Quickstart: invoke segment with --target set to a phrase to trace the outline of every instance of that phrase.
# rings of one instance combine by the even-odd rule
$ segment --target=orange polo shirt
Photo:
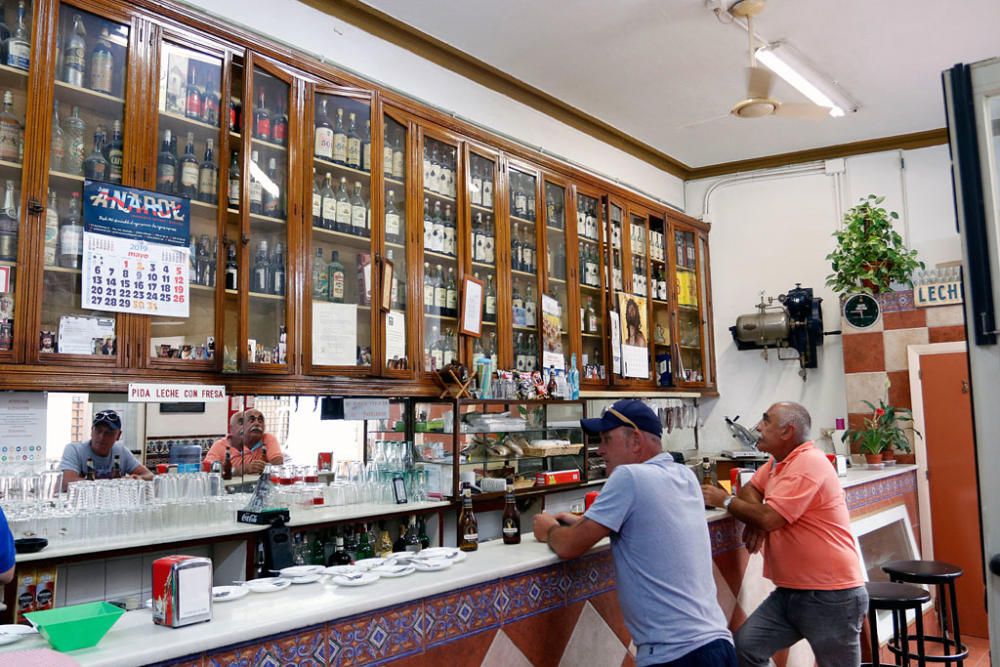
[[[766,504],[780,514],[788,523],[780,529],[768,533],[764,548],[764,575],[778,587],[815,590],[839,590],[861,586],[864,582],[850,527],[850,520],[844,493],[834,468],[824,454],[810,441],[797,446],[780,464],[772,460],[756,472],[750,483],[762,493]]]
[[[210,463],[217,461],[224,463],[226,448],[229,447],[231,460],[234,470],[238,469],[242,470],[246,464],[260,460],[273,463],[280,463],[282,459],[282,454],[280,446],[276,438],[271,434],[265,433],[255,447],[244,451],[230,445],[229,437],[224,437],[214,442],[208,451],[204,460]]]

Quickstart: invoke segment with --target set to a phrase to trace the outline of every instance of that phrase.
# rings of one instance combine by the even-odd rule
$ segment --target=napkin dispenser
[[[157,559],[152,563],[153,599],[153,620],[155,624],[173,627],[179,627],[212,620],[212,602],[213,568],[212,561],[208,558],[180,555],[173,555]]]

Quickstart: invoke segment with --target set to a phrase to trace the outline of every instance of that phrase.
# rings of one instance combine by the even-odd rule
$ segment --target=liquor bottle
[[[405,552],[416,553],[420,552],[422,547],[419,536],[416,524],[416,519],[415,515],[410,515],[409,520],[405,543]]]
[[[434,142],[431,148],[428,173],[425,183],[425,188],[433,192],[440,194],[440,178],[441,166],[439,156],[438,145]]]
[[[531,273],[535,273],[537,269],[537,259],[535,251],[535,245],[531,229],[526,229],[524,239],[522,242],[522,260],[523,270]]]
[[[164,131],[160,149],[157,159],[157,184],[156,188],[158,192],[173,193],[175,187],[176,175],[176,161],[170,150],[172,132],[169,129]]]
[[[103,131],[99,130],[95,133],[93,150],[84,161],[84,174],[87,179],[98,181],[104,181],[108,179],[109,171],[109,164],[102,151],[103,143]]]
[[[484,261],[483,252],[484,248],[483,226],[482,213],[477,211],[471,225],[470,242],[470,251],[473,262],[480,262]]]
[[[428,191],[431,190],[430,185],[432,181],[431,176],[431,149],[430,142],[426,142],[423,147],[422,170],[423,188]]]
[[[405,154],[403,142],[403,132],[401,129],[396,135],[393,146],[392,169],[391,177],[395,179],[402,180],[405,174]]]
[[[392,178],[393,173],[393,147],[392,142],[390,139],[390,128],[386,126],[385,134],[383,141],[382,167],[384,176]],[[392,134],[395,135],[394,131]]]
[[[250,212],[256,214],[263,214],[263,185],[261,181],[254,176],[255,169],[250,169]],[[253,150],[251,154],[251,162],[259,168],[260,164],[258,151]]]
[[[105,156],[109,163],[108,180],[113,183],[121,183],[123,178],[123,170],[124,148],[122,128],[122,124],[120,120],[115,120],[113,124],[111,140],[105,147]],[[197,179],[197,167],[195,173],[195,184]]]
[[[262,210],[264,215],[274,218],[279,218],[283,217],[281,202],[282,191],[280,182],[281,178],[278,172],[277,167],[276,158],[272,157],[268,159],[268,165],[266,173],[272,187],[264,188],[262,183]]]
[[[352,112],[349,115],[348,129],[346,138],[347,146],[346,162],[347,166],[356,169],[360,169],[361,165],[361,138],[357,131],[356,124],[356,114]]]
[[[328,300],[338,303],[343,303],[345,298],[345,272],[344,267],[339,260],[339,253],[336,249],[332,251],[331,261],[328,266],[328,285],[329,293]]]
[[[437,190],[441,195],[451,196],[451,188],[453,184],[453,173],[448,156],[448,150],[443,147],[440,156],[438,174],[439,184]]]
[[[430,539],[426,529],[426,523],[423,517],[418,517],[418,534],[420,543],[422,548],[429,548],[430,544]]]
[[[445,364],[445,349],[444,338],[439,332],[438,326],[433,325],[430,340],[431,370],[435,370],[443,368]]]
[[[455,271],[454,267],[449,267],[445,290],[446,288],[446,312],[451,317],[458,317],[458,294]]]
[[[517,322],[517,313],[524,310],[524,301],[518,288],[518,281],[514,281],[512,289],[512,307],[514,314],[516,324],[521,324],[521,322]]]
[[[60,124],[59,115],[59,103],[57,99],[53,101],[53,112],[51,130],[50,169],[57,171],[64,171],[65,145],[63,131]],[[3,118],[0,123],[6,123],[7,119]]]
[[[429,199],[425,198],[424,204],[423,223],[423,246],[425,250],[432,250],[431,244],[433,236],[433,219],[430,208]]]
[[[352,563],[358,560],[357,552],[358,550],[358,537],[357,532],[354,527],[348,527],[344,540],[344,549],[350,558]]]
[[[206,88],[203,93],[202,100],[201,121],[212,126],[218,126],[219,122],[220,102],[220,95],[213,89]]]
[[[0,209],[0,259],[11,262],[16,261],[17,257],[18,233],[18,215],[15,203],[15,184],[13,180],[6,180],[2,211]]]
[[[346,184],[346,177],[341,177],[339,186],[336,195],[336,230],[343,233],[350,233],[352,229],[351,221],[352,219],[352,207]]]
[[[496,323],[497,313],[496,293],[492,274],[487,277],[487,284],[485,292],[484,321],[492,323]]]
[[[232,242],[227,245],[227,255],[225,275],[225,289],[236,291],[239,287],[237,257],[235,242]]]
[[[239,134],[241,132],[242,120],[242,107],[241,100],[237,97],[231,97],[228,107],[228,121],[229,129],[231,132]]]
[[[88,457],[86,461],[86,466],[85,479],[89,481],[94,481],[96,478],[96,474],[94,461],[92,457]]]
[[[401,522],[400,524],[398,537],[393,544],[392,551],[395,552],[404,552],[406,549],[406,530],[405,525]]]
[[[114,69],[114,58],[110,43],[110,35],[107,27],[103,27],[101,33],[90,54],[90,89],[108,95],[112,95],[112,89]]]
[[[63,170],[67,173],[74,175],[82,175],[83,163],[85,156],[84,134],[85,124],[79,115],[79,106],[73,105],[71,114],[64,122],[66,127],[63,132],[65,149],[63,163]]]
[[[311,210],[312,226],[315,228],[322,228],[322,188],[317,178],[315,166],[312,170],[312,201]]]
[[[308,564],[313,565],[325,565],[324,545],[318,533],[311,533],[308,537]]]
[[[14,33],[4,38],[3,45],[3,51],[5,55],[5,64],[11,67],[23,70],[29,70],[31,46],[29,40],[30,35],[25,24],[25,4],[22,0],[18,2],[17,17],[17,23]]]
[[[485,229],[483,233],[485,238],[484,247],[484,262],[491,265],[495,263],[494,229],[491,215],[487,214],[484,219]]]
[[[379,537],[376,549],[376,556],[382,558],[387,558],[393,551],[393,546],[390,534],[387,528],[385,521],[379,521]]]
[[[206,286],[211,285],[210,272],[210,267],[212,262],[211,249],[211,243],[208,234],[202,234],[199,238],[195,254],[196,265],[195,280],[198,284]]]
[[[326,564],[329,566],[346,565],[350,565],[351,559],[345,548],[344,538],[342,535],[338,534],[336,538],[336,547],[334,552]]]
[[[516,505],[514,489],[512,481],[508,479],[506,484],[505,501],[505,508],[502,517],[502,536],[504,544],[519,544],[521,541],[520,526],[520,515]]]
[[[285,102],[283,98],[279,97],[277,103],[275,112],[272,118],[271,127],[271,141],[279,145],[285,145],[287,137],[288,123],[288,118],[284,108]]]
[[[443,240],[442,249],[445,254],[453,257],[457,256],[456,227],[452,214],[451,204],[447,204],[445,207],[443,231]]]
[[[275,295],[284,296],[286,291],[286,271],[283,245],[280,241],[275,244],[274,254],[270,261],[269,293]]]
[[[358,236],[367,236],[367,206],[362,196],[362,186],[360,182],[356,182],[351,200],[351,233]]]
[[[203,97],[196,82],[196,71],[189,63],[188,76],[188,80],[186,88],[185,107],[185,116],[190,119],[197,120],[201,119],[203,101]]]
[[[536,370],[539,355],[538,352],[537,340],[535,334],[529,334],[527,338],[527,347],[526,370],[531,371]]]
[[[50,267],[57,266],[58,256],[59,234],[59,225],[58,204],[56,193],[49,189],[48,194],[48,202],[46,210],[46,219],[44,237],[44,265]]]
[[[371,124],[370,120],[366,120],[365,126],[366,125],[364,134],[362,138],[361,149],[361,168],[365,171],[370,173],[372,171],[371,140]]]
[[[324,186],[321,192],[322,201],[321,208],[321,225],[324,229],[333,230],[337,228],[337,202],[336,195],[332,186],[332,176],[330,172],[326,172],[324,180]]]
[[[269,294],[269,282],[270,266],[268,252],[268,245],[266,239],[259,240],[251,276],[251,280],[250,291],[262,294]]]
[[[343,165],[347,162],[347,136],[344,124],[342,108],[338,108],[333,131],[333,151],[332,158],[335,163]]]
[[[86,63],[86,30],[81,15],[74,14],[72,28],[67,38],[63,51],[63,81],[70,85],[80,87],[84,86],[84,74]]]
[[[374,557],[374,550],[370,540],[368,531],[366,526],[363,525],[359,535],[356,559],[359,560],[369,559]]]
[[[423,298],[424,312],[427,314],[436,314],[434,306],[434,285],[429,263],[425,261],[423,273]]]
[[[587,321],[586,332],[592,334],[598,334],[598,320],[596,311],[593,304],[593,297],[588,297],[587,316]]]
[[[193,198],[197,195],[200,166],[195,153],[194,144],[194,136],[193,132],[188,132],[184,152],[180,159],[179,170],[179,183],[177,189],[177,194],[189,198]]]
[[[222,468],[222,480],[231,480],[233,473],[233,464],[232,464],[230,447],[226,446],[224,462]]]
[[[474,551],[478,549],[478,522],[473,511],[471,489],[467,485],[463,490],[463,504],[458,522],[459,535],[458,544],[459,548],[463,551]]]
[[[471,174],[470,196],[470,200],[473,205],[482,205],[482,187],[483,183],[481,174],[480,173],[478,161],[474,161],[472,165]]]
[[[440,201],[436,201],[434,205],[432,234],[431,241],[431,251],[440,253],[443,251],[444,241],[444,228],[443,213]]]
[[[263,540],[259,541],[255,558],[254,571],[254,578],[257,579],[264,578],[267,573],[267,567]]]
[[[0,114],[0,160],[5,160],[9,162],[18,162],[23,133],[22,124],[12,112],[13,104],[13,96],[11,90],[5,90],[3,96],[3,108]]]
[[[270,114],[265,103],[265,92],[262,90],[259,97],[259,102],[254,109],[254,118],[253,131],[256,138],[261,140],[270,141],[271,137],[271,121]]]
[[[324,253],[323,248],[317,248],[312,267],[312,294],[313,300],[327,300],[329,295],[328,282],[327,263],[324,258]]]
[[[6,19],[6,12],[3,1],[0,0],[0,56],[3,56],[2,46],[5,44],[10,35],[10,31]],[[3,60],[5,63],[5,58]]]
[[[533,291],[533,286],[529,283],[527,286],[524,302],[525,314],[525,325],[531,327],[536,326],[537,303]]]
[[[232,157],[228,177],[227,202],[228,207],[235,210],[239,209],[241,194],[241,177],[237,151],[233,150]]]
[[[439,313],[443,315],[447,315],[447,290],[444,277],[444,272],[441,264],[436,265],[434,288],[434,300],[435,312]]]
[[[489,209],[493,209],[493,180],[491,167],[487,166],[484,169],[482,184],[482,206]]]
[[[396,203],[394,190],[388,190],[385,208],[385,227],[386,241],[398,244],[402,242],[401,235],[400,215]]]
[[[201,201],[213,203],[217,200],[218,174],[218,166],[214,159],[214,139],[208,138],[206,144],[204,158],[199,170],[198,185],[198,197]]]

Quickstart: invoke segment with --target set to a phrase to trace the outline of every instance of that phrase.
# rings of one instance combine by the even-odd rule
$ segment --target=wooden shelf
[[[178,129],[185,133],[193,128],[201,130],[207,130],[216,134],[211,138],[216,138],[221,129],[221,126],[216,126],[172,112],[160,111],[160,127],[159,129],[162,136],[162,129],[171,129],[178,138],[179,145],[182,139],[178,134]]]
[[[389,241],[385,241],[385,246],[389,248],[399,249],[401,250],[405,250],[405,246],[401,244],[395,243]]]
[[[494,212],[493,208],[489,208],[479,205],[470,203],[471,210],[478,211],[493,214]]]
[[[50,170],[49,173],[50,181],[53,181],[66,187],[75,188],[79,187],[84,181],[84,176],[71,174],[65,172]]]
[[[23,165],[19,163],[4,160],[0,160],[0,173],[5,179],[7,178],[19,180],[23,169]]]
[[[550,225],[546,225],[546,229],[551,232],[553,232],[559,234],[563,234],[566,232],[565,228],[561,228],[552,226]]]
[[[599,245],[599,239],[593,239],[589,237],[578,235],[578,240],[592,245]]]
[[[662,305],[666,306],[670,305],[668,301],[654,298],[650,298],[651,302]]]
[[[0,84],[5,88],[22,88],[26,86],[29,71],[5,65],[0,65]]]
[[[699,312],[699,306],[695,305],[682,304],[678,304],[678,308],[681,310],[686,311],[693,313]]]
[[[525,326],[516,324],[512,326],[514,330],[532,332],[537,332],[538,328],[537,326]]]
[[[509,217],[510,217],[510,221],[522,223],[532,225],[536,224],[534,220],[523,218],[517,216],[512,213]]]
[[[513,270],[512,268],[511,272],[512,274],[533,279],[537,278],[536,274],[531,273],[518,270]]]
[[[396,179],[387,175],[383,176],[385,183],[405,187],[404,181]]]
[[[473,267],[485,269],[490,270],[495,270],[495,264],[489,264],[473,261],[472,264]]]
[[[365,186],[370,182],[371,176],[370,172],[340,164],[317,156],[313,156],[314,165],[321,166],[327,169],[331,169],[339,172],[343,174],[348,174],[365,179]],[[320,173],[318,167],[316,173]]]
[[[604,337],[600,335],[600,334],[582,333],[582,337],[600,339]]]
[[[371,242],[370,238],[360,236],[343,232],[317,227],[312,227],[314,238],[320,237],[326,240],[332,241],[336,240],[355,248],[365,250],[370,250],[371,246]]]
[[[423,315],[426,318],[448,321],[458,321],[458,317],[428,313],[425,312]]]
[[[682,266],[676,266],[675,269],[682,272],[689,273],[695,273],[695,270],[693,269]]]
[[[55,266],[48,266],[44,267],[45,273],[53,273],[67,275],[78,275],[82,274],[82,270],[65,267]]]
[[[256,138],[251,137],[251,145],[282,152],[287,152],[287,146]]]
[[[82,108],[94,111],[110,120],[123,118],[125,99],[98,92],[85,88],[71,85],[56,79],[55,84],[55,97],[60,101],[62,108],[67,109],[74,105],[80,106]]]
[[[195,208],[202,208],[214,212],[218,210],[218,206],[213,203],[201,201],[202,200],[191,199],[190,202],[191,206]]]
[[[283,226],[287,224],[285,219],[268,216],[262,214],[250,213],[249,216],[252,221],[256,221],[264,223]]]
[[[425,257],[432,257],[443,261],[456,262],[457,258],[453,256],[428,250],[424,250]]]
[[[600,293],[602,291],[600,287],[596,286],[592,286],[584,283],[579,283],[580,288],[584,290],[591,291],[596,293]]]
[[[563,279],[557,278],[553,276],[549,276],[548,279],[551,282],[553,282],[565,285],[567,281]]]

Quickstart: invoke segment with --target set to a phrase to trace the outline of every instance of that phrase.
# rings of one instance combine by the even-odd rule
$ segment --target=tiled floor
[[[991,661],[989,639],[963,635],[963,641],[969,649],[969,656],[964,662],[965,667],[991,667]],[[939,635],[937,619],[928,614],[925,618],[925,635]],[[894,656],[884,647],[881,653],[882,665],[894,665]],[[930,655],[943,655],[942,647],[938,644],[929,644],[926,651]]]

